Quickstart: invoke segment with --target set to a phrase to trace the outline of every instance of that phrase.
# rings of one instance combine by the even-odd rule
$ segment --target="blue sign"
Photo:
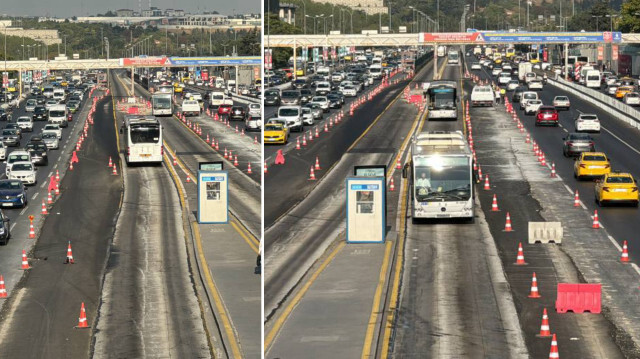
[[[202,177],[202,181],[207,182],[217,182],[224,181],[224,177],[220,177],[215,176],[211,177]]]
[[[604,42],[607,40],[602,32],[577,32],[565,33],[561,32],[511,33],[507,33],[483,32],[482,35],[486,43],[497,43],[502,42],[527,43],[561,43],[600,42]],[[621,33],[613,33],[612,37],[615,43],[616,34],[619,34],[617,42],[621,41]]]
[[[226,66],[241,65],[260,66],[262,62],[261,56],[246,56],[244,57],[170,57],[169,59],[172,65],[185,66]]]
[[[377,190],[380,188],[379,185],[375,184],[366,185],[364,184],[352,184],[350,188],[352,189],[350,190]]]
[[[612,39],[614,43],[618,43],[622,42],[622,33],[620,32],[613,32],[612,35]]]

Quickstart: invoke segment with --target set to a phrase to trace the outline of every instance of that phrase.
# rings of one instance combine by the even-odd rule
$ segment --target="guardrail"
[[[548,79],[548,83],[561,89],[570,92],[586,101],[591,101],[595,100],[613,110],[612,114],[621,120],[627,123],[636,129],[640,129],[640,111],[618,100],[596,90],[573,83],[567,81],[563,79],[555,79],[557,80]]]

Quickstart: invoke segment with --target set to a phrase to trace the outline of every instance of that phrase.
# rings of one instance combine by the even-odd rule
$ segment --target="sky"
[[[102,0],[0,0],[0,14],[5,14],[11,16],[52,16],[57,17],[88,16],[113,10],[124,8],[138,11],[141,5],[142,10],[149,9],[149,1],[152,7],[179,9],[185,10],[185,12],[196,13],[207,11],[217,11],[222,14],[226,15],[252,13],[261,13],[261,0],[234,0],[230,1],[220,0],[139,0],[113,0],[106,1]]]

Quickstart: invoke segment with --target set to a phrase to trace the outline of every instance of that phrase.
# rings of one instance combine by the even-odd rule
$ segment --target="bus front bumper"
[[[466,201],[462,202],[423,202],[415,205],[413,212],[413,218],[470,218],[474,216],[474,210],[471,201]]]

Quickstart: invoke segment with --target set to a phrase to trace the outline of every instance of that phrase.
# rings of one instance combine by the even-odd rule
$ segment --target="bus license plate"
[[[152,155],[150,154],[141,154],[140,157],[149,157]]]

